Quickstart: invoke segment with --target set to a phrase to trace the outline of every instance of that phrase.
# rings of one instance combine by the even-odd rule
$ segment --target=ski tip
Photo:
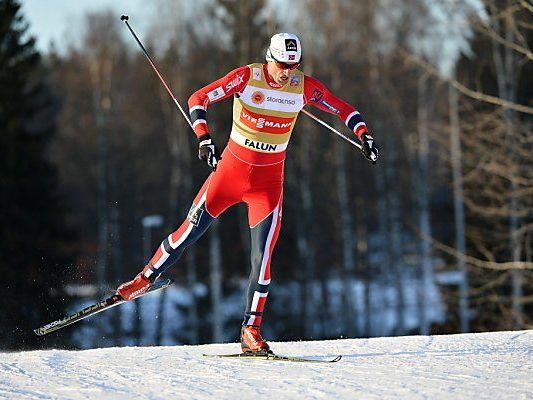
[[[36,335],[41,337],[44,336],[53,331],[54,330],[50,330],[46,326],[44,327],[37,328],[33,330]]]
[[[337,362],[341,360],[342,359],[342,355],[338,355],[338,356],[328,362]]]

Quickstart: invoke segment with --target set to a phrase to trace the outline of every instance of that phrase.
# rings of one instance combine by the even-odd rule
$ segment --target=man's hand
[[[379,150],[377,146],[373,137],[370,134],[366,133],[361,136],[361,142],[362,146],[361,150],[365,157],[369,160],[374,164],[375,164],[378,157]]]
[[[218,162],[221,158],[218,149],[209,134],[205,134],[198,138],[199,143],[198,158],[206,162],[212,169],[214,171],[216,170]]]

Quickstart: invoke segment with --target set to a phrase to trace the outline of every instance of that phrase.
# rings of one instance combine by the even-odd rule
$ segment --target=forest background
[[[358,151],[303,115],[299,118],[288,150],[282,230],[272,263],[273,280],[263,328],[268,338],[282,340],[469,332],[531,328],[533,323],[533,159],[532,155],[533,73],[533,7],[529,1],[493,0],[314,1],[296,0],[283,7],[275,0],[223,0],[181,1],[157,0],[150,15],[129,15],[133,28],[140,19],[148,32],[142,39],[182,106],[192,92],[240,65],[263,61],[269,37],[280,30],[299,34],[303,49],[303,71],[322,80],[335,94],[359,108],[381,149],[376,166],[366,161]],[[125,306],[48,337],[38,339],[31,330],[106,295],[139,271],[163,238],[179,225],[209,170],[198,158],[196,139],[114,10],[89,12],[78,27],[80,41],[66,36],[40,53],[17,0],[0,0],[0,269],[4,284],[0,313],[1,348],[90,347],[135,344],[181,344],[233,341],[238,335],[249,268],[249,232],[243,204],[229,209],[168,273],[177,283],[154,301]],[[228,139],[231,123],[231,100],[211,106],[207,115],[214,139],[221,148]],[[310,110],[349,136],[343,122],[317,110]]]

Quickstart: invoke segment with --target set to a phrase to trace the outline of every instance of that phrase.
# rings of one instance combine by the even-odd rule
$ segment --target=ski
[[[316,359],[304,357],[292,356],[280,355],[270,352],[266,353],[265,352],[261,353],[246,353],[224,354],[202,354],[206,357],[221,358],[232,358],[252,360],[282,361],[297,362],[325,363],[334,363],[340,361],[342,357],[341,355],[337,356],[332,359]]]
[[[99,302],[89,306],[75,313],[58,320],[54,321],[34,330],[35,334],[39,336],[42,336],[60,329],[91,316],[126,302],[120,295],[115,294]],[[166,288],[173,283],[172,279],[166,278],[168,279],[162,279],[155,282],[149,287],[147,291],[131,300],[133,300],[152,292]]]

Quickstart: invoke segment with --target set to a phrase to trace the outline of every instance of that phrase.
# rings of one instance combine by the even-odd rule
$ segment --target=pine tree
[[[64,216],[63,205],[58,194],[58,180],[55,167],[47,159],[47,148],[54,134],[56,116],[58,107],[46,85],[46,72],[40,55],[35,48],[35,40],[27,34],[28,26],[20,12],[21,5],[16,0],[0,0],[0,262],[0,275],[2,279],[2,288],[0,320],[0,348],[9,349],[33,348],[56,345],[60,335],[44,339],[36,338],[32,329],[63,313],[62,305],[65,301],[61,279],[68,261],[66,254],[68,232],[64,229]]]

